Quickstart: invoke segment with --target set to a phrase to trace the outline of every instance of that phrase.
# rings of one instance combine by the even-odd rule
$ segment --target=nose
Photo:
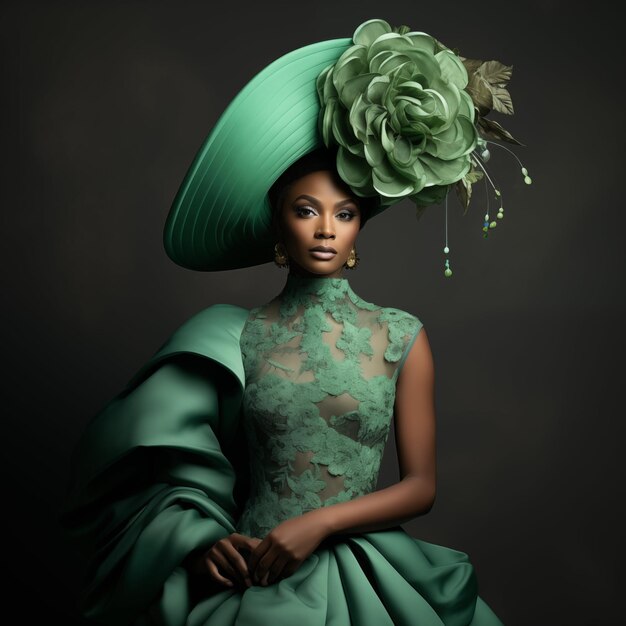
[[[319,238],[321,236],[324,238],[334,238],[335,236],[332,219],[333,219],[333,215],[326,214],[326,216],[321,218],[321,223],[318,228],[316,232],[316,238]]]

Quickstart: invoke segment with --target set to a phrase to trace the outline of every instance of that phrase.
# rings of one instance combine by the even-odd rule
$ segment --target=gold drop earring
[[[348,269],[355,269],[359,262],[359,257],[357,254],[356,249],[357,248],[353,247],[344,265]]]
[[[274,263],[279,267],[283,268],[289,266],[287,253],[284,246],[281,242],[275,243],[274,252]]]

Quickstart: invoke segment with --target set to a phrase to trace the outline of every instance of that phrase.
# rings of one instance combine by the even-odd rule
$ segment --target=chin
[[[303,271],[313,274],[316,274],[321,276],[337,272],[341,270],[343,264],[338,264],[335,262],[320,260],[313,260],[307,259],[307,263],[300,263],[296,262],[297,266]]]

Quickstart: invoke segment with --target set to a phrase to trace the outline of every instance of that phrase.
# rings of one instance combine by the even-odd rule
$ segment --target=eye
[[[339,212],[338,216],[345,216],[347,217],[343,218],[342,217],[343,221],[349,221],[353,219],[355,215],[355,213],[351,211],[344,211],[340,213]]]
[[[295,211],[297,215],[301,215],[308,216],[308,213],[305,213],[308,211],[309,213],[313,213],[313,209],[307,206],[299,206],[295,208]]]

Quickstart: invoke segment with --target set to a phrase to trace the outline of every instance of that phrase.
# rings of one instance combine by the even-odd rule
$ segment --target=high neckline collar
[[[308,276],[289,273],[283,291],[285,295],[296,292],[301,293],[308,293],[317,295],[321,297],[332,293],[335,297],[341,294],[348,294],[352,291],[347,277],[331,277],[314,275]]]

